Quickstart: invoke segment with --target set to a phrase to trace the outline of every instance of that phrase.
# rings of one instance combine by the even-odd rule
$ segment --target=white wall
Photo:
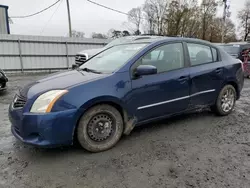
[[[103,39],[90,39],[86,38],[80,39],[75,38],[59,37],[48,37],[34,36],[12,35],[4,35],[0,34],[0,69],[7,71],[29,71],[63,69],[67,69],[71,67],[74,62],[74,57],[76,53],[85,49],[100,48],[104,46],[109,40]]]
[[[0,34],[8,34],[7,24],[6,21],[6,8],[0,6]]]

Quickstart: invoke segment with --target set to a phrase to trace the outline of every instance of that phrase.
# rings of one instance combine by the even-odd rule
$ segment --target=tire
[[[77,130],[77,138],[81,146],[85,149],[91,152],[99,152],[107,150],[113,147],[120,139],[122,135],[123,131],[123,120],[121,115],[117,109],[109,105],[104,104],[100,105],[97,105],[89,109],[81,118],[78,125]]]
[[[211,107],[211,110],[217,114],[217,115],[221,116],[225,116],[230,114],[233,110],[235,106],[236,98],[236,92],[235,88],[231,85],[227,85],[223,87],[218,96],[216,102],[216,104]],[[225,97],[227,93],[226,93],[227,91],[231,93],[227,95],[229,96],[228,97]],[[227,102],[222,102],[225,101]],[[226,98],[226,100],[224,99]]]

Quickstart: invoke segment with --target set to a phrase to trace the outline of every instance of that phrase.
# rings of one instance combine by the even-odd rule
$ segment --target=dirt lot
[[[169,119],[164,121],[137,128],[128,136],[123,137],[116,147],[108,151],[102,153],[94,154],[89,153],[77,147],[72,147],[56,149],[40,149],[30,146],[24,145],[15,139],[10,132],[10,124],[8,120],[8,105],[11,101],[14,94],[18,87],[38,78],[42,76],[38,75],[34,76],[10,76],[9,91],[0,95],[0,186],[5,188],[10,187],[62,188],[66,187],[97,188],[115,188],[119,187],[130,188],[150,188],[155,187],[180,188],[199,187],[203,188],[210,187],[220,188],[224,187],[241,188],[249,188],[250,186],[250,110],[250,81],[246,80],[244,89],[241,99],[237,103],[235,111],[229,117],[217,117],[208,111],[183,116]]]

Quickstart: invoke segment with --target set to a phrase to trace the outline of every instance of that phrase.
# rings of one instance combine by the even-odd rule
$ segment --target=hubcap
[[[111,116],[107,114],[97,114],[99,115],[95,115],[90,121],[87,127],[88,134],[90,138],[94,141],[99,142],[106,140],[112,135],[113,129],[113,121]]]
[[[232,110],[234,103],[235,100],[234,91],[230,88],[226,90],[223,94],[221,101],[222,110],[225,112],[230,112],[228,111]]]

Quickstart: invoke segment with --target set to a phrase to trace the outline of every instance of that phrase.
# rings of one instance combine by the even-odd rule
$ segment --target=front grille
[[[75,60],[76,62],[85,63],[88,59],[87,55],[76,55]]]
[[[25,106],[27,99],[25,97],[18,95],[16,95],[13,102],[13,108],[23,108]]]

